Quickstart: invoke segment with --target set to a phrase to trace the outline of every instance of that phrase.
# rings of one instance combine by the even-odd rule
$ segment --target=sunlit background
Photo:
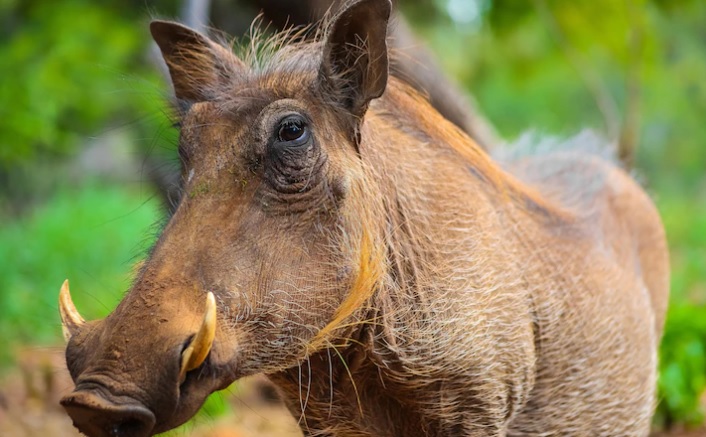
[[[11,429],[19,435],[42,435],[31,425],[23,425],[22,410],[59,415],[58,409],[32,406],[56,397],[51,388],[52,367],[63,346],[56,298],[63,279],[70,278],[76,305],[88,319],[107,316],[130,284],[132,270],[161,229],[166,205],[153,186],[155,174],[177,165],[168,87],[153,60],[147,24],[151,16],[178,17],[183,13],[180,1],[0,0],[0,342],[0,431]],[[445,71],[463,86],[484,118],[509,142],[530,129],[540,135],[568,136],[588,127],[611,139],[635,146],[634,173],[655,200],[667,228],[673,270],[671,306],[661,353],[660,402],[655,420],[656,428],[698,427],[703,421],[703,392],[706,385],[706,29],[706,2],[699,0],[401,0],[399,5],[417,34],[437,56]],[[234,0],[213,2],[220,25],[243,29],[257,11]],[[202,422],[233,414],[227,397],[211,404]]]

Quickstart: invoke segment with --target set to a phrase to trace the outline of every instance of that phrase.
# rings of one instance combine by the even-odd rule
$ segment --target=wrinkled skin
[[[621,170],[597,158],[574,153],[532,157],[509,164],[507,173],[456,127],[443,118],[412,89],[389,75],[385,37],[390,9],[389,0],[360,0],[349,3],[331,23],[320,42],[285,46],[269,54],[256,50],[259,61],[252,67],[223,46],[179,24],[155,21],[150,28],[167,62],[182,113],[180,146],[185,194],[124,300],[105,320],[84,322],[62,302],[62,315],[69,340],[65,357],[77,388],[61,401],[77,427],[88,436],[144,437],[170,429],[191,418],[209,394],[246,375],[265,372],[278,387],[306,435],[485,436],[532,435],[646,435],[654,405],[656,355],[667,303],[669,269],[663,229],[656,211],[640,187]],[[204,359],[185,367],[182,354],[201,341],[209,292],[216,300],[215,338]]]
[[[347,223],[342,203],[360,162],[352,139],[355,135],[350,113],[363,110],[369,100],[383,93],[386,70],[374,89],[340,99],[357,99],[351,105],[333,111],[322,103],[301,81],[319,82],[315,69],[290,78],[288,72],[256,75],[225,49],[174,23],[155,22],[151,28],[172,72],[177,96],[187,109],[183,115],[179,150],[184,163],[185,195],[127,296],[106,320],[90,322],[74,332],[67,346],[67,364],[76,383],[76,391],[62,401],[76,422],[108,403],[150,410],[154,418],[146,412],[124,412],[125,434],[145,435],[170,429],[191,418],[209,393],[225,387],[237,378],[259,372],[269,373],[293,367],[307,355],[311,338],[329,322],[356,278],[359,241],[362,230]],[[218,307],[217,338],[207,361],[179,384],[180,355],[190,337],[197,331],[203,312],[203,303],[207,290],[216,294]],[[294,116],[311,124],[305,141],[300,145],[276,139],[283,118]],[[365,14],[377,14],[379,25],[370,32],[383,33],[390,6],[382,1]],[[77,425],[90,435],[99,435],[114,424]],[[205,77],[220,63],[227,64],[228,77]],[[345,59],[331,59],[340,64],[323,68],[347,68]],[[213,89],[225,88],[228,94],[212,97]],[[336,86],[331,80],[315,85],[322,89]],[[385,56],[384,42],[375,49]],[[270,80],[273,86],[256,88]],[[147,421],[142,428],[134,422]]]

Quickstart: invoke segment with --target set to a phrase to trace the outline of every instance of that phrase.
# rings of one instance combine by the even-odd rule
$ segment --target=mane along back
[[[494,161],[492,157],[464,132],[447,120],[433,108],[427,99],[410,85],[395,77],[391,77],[385,95],[371,106],[371,113],[368,117],[380,117],[400,132],[410,136],[427,147],[445,148],[456,154],[459,158],[458,164],[463,166],[488,190],[493,192],[499,199],[511,202],[533,214],[538,213],[546,219],[562,222],[571,220],[571,214],[546,199],[536,187],[517,178]],[[403,143],[397,147],[406,147]],[[387,144],[382,147],[391,147]]]

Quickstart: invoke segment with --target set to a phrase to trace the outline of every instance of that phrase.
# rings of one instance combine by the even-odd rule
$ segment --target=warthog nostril
[[[90,437],[149,437],[155,424],[154,414],[136,401],[124,403],[115,403],[92,391],[78,391],[62,399],[61,403],[73,421],[74,425],[83,433]]]
[[[111,436],[120,437],[126,436],[143,435],[139,433],[142,432],[145,425],[144,423],[137,419],[128,419],[122,422],[114,424],[111,426],[109,431]]]

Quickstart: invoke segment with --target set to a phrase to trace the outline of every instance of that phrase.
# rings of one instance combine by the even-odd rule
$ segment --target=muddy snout
[[[155,417],[152,412],[137,401],[125,401],[117,402],[106,399],[102,394],[93,390],[79,390],[61,399],[61,404],[71,418],[75,427],[81,432],[90,437],[146,437],[150,436],[155,425]]]

